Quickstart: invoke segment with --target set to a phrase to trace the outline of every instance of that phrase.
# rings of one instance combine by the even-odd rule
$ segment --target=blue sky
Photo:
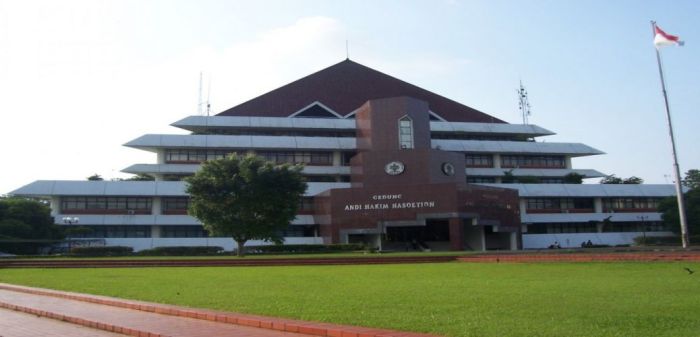
[[[196,111],[199,71],[205,72],[215,113],[345,59],[345,40],[349,40],[351,59],[511,122],[519,123],[516,89],[521,79],[529,91],[533,114],[529,121],[558,133],[543,141],[585,143],[609,154],[573,160],[576,168],[591,168],[620,176],[640,176],[650,183],[672,183],[671,154],[649,21],[654,18],[662,28],[686,41],[685,48],[669,47],[662,49],[682,172],[700,166],[700,135],[696,130],[700,122],[700,47],[700,2],[692,1],[308,1],[0,1],[0,138],[5,156],[0,177],[0,194],[37,179],[82,179],[96,172],[107,178],[125,177],[118,171],[134,163],[154,163],[156,155],[120,146],[124,143],[145,133],[183,133],[167,125]]]

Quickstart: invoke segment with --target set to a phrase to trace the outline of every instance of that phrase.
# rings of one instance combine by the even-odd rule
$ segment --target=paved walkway
[[[68,336],[73,337],[119,337],[123,335],[90,328],[59,321],[34,315],[8,310],[0,309],[0,337],[64,337]]]
[[[0,283],[0,316],[9,309],[26,314],[33,314],[29,318],[38,320],[36,324],[32,324],[33,329],[50,329],[49,324],[57,320],[75,324],[76,329],[79,326],[100,329],[92,335],[84,329],[79,332],[60,334],[66,336],[111,336],[100,334],[105,331],[140,337],[211,337],[226,336],[251,337],[437,337],[431,335],[397,331],[294,320],[183,307],[138,301],[20,286]],[[32,336],[18,325],[10,324],[17,332],[16,336]],[[0,322],[0,337],[11,337],[5,330]],[[44,336],[44,333],[35,333],[33,336]],[[47,317],[55,320],[49,320],[41,317]]]

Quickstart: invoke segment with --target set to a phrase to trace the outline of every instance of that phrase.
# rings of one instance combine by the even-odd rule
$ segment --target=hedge
[[[640,245],[648,245],[671,246],[681,246],[681,240],[680,236],[671,236],[659,237],[645,236],[639,236],[634,238],[635,244]],[[696,244],[700,243],[700,236],[691,236],[689,239],[692,244]]]
[[[77,256],[95,257],[108,256],[122,256],[131,255],[133,252],[133,248],[124,246],[99,246],[95,247],[75,247],[70,249],[70,254]]]
[[[220,254],[225,250],[221,247],[217,246],[167,246],[165,247],[158,247],[151,249],[143,250],[138,252],[137,255],[146,256],[199,256],[216,255]]]
[[[294,245],[277,245],[255,246],[250,246],[245,248],[247,254],[267,254],[290,253],[322,253],[345,252],[357,251],[367,249],[363,244],[330,244],[326,245],[318,244],[296,244]]]

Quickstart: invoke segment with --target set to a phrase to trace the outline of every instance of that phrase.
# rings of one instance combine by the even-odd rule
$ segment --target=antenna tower
[[[523,123],[525,125],[529,124],[528,118],[531,114],[529,100],[527,91],[520,80],[520,86],[517,91],[519,102],[519,109],[522,115]]]
[[[202,84],[203,78],[203,74],[200,70],[199,79],[198,99],[197,109],[197,113],[199,116],[203,115],[202,107],[203,103],[203,88]]]

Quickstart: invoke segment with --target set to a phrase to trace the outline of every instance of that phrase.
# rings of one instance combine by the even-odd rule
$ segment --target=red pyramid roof
[[[218,116],[241,116],[286,117],[317,101],[332,109],[341,115],[345,116],[358,108],[368,100],[391,97],[407,96],[427,101],[431,110],[448,121],[463,122],[480,122],[501,123],[505,122],[482,112],[370,68],[349,60],[343,61],[219,113]]]

